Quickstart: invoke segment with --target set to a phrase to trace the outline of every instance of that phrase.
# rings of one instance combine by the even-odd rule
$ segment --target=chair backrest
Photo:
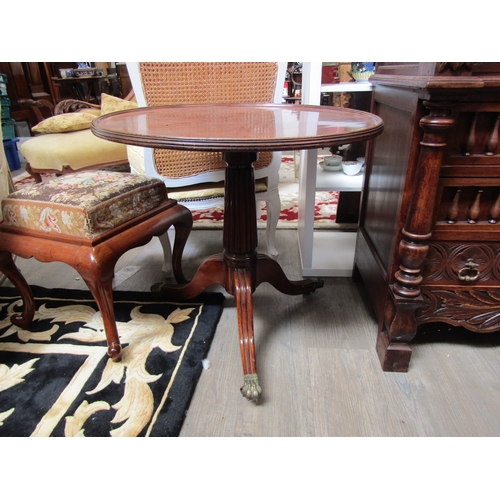
[[[272,102],[281,103],[287,63],[264,62],[142,62],[140,63],[127,63],[127,67],[137,101],[139,106],[153,106],[187,104],[208,104],[245,102],[250,103]],[[197,182],[215,181],[223,179],[225,166],[219,153],[179,151],[156,149],[151,152],[146,151],[144,156],[146,174],[153,175],[152,168],[163,178],[168,178],[170,186],[185,185],[184,179],[189,178],[192,183],[195,176]],[[256,170],[270,166],[274,153],[261,153],[255,165]]]

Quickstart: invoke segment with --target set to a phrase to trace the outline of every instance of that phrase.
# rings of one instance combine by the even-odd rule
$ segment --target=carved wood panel
[[[416,313],[418,325],[429,322],[443,322],[457,326],[462,326],[472,331],[483,332],[491,332],[500,330],[500,292],[496,289],[484,290],[424,289],[422,293],[424,304]]]
[[[439,321],[467,328],[472,331],[483,332],[500,330],[500,243],[487,244],[483,243],[468,244],[453,242],[431,244],[423,272],[422,294],[423,306],[415,312],[418,324]]]
[[[435,284],[442,285],[446,284],[459,285],[487,285],[500,286],[500,243],[480,243],[434,242],[429,245],[429,249],[422,273],[423,279],[422,286]]]

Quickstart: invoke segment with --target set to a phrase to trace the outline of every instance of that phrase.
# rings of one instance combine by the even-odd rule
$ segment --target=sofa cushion
[[[77,112],[82,113],[91,114],[95,117],[99,117],[101,115],[101,111],[100,109],[90,108],[83,108],[79,111]]]
[[[19,150],[33,170],[53,170],[62,171],[65,166],[77,170],[86,167],[97,166],[107,163],[127,163],[127,149],[126,145],[100,139],[93,134],[91,130],[82,130],[74,132],[55,134],[46,134],[33,137],[21,144]]]
[[[46,232],[54,232],[88,238],[93,238],[150,210],[162,203],[167,197],[165,185],[161,180],[127,173],[88,170],[79,173],[60,176],[46,182],[35,184],[13,193],[2,201],[3,225],[24,228]]]
[[[137,103],[133,101],[129,101],[103,93],[101,95],[101,114],[104,115],[114,112],[126,110],[136,108],[138,107]]]
[[[89,129],[96,116],[92,113],[79,112],[71,113],[62,114],[47,118],[31,128],[32,132],[47,134],[58,133],[62,133],[81,130],[85,129]]]

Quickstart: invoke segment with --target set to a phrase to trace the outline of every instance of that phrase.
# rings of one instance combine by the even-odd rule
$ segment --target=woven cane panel
[[[240,62],[213,63],[207,62],[193,63],[171,62],[148,62],[140,64],[140,69],[146,101],[148,106],[187,104],[248,103],[273,102],[278,63]]]
[[[204,172],[224,169],[225,165],[221,157],[221,153],[215,152],[193,152],[179,151],[160,149],[154,149],[154,158],[156,169],[160,175],[169,178],[175,178],[192,176]],[[272,152],[263,152],[259,154],[259,159],[254,165],[255,169],[263,168],[269,165],[272,159]]]
[[[277,63],[241,62],[213,63],[208,62],[194,63],[170,62],[145,62],[139,64],[146,102],[148,106],[188,104],[207,104],[249,102],[257,103],[264,102],[273,102],[278,67]],[[155,149],[154,154],[155,165],[159,174],[165,177],[176,178],[195,175],[199,173],[223,169],[226,165],[222,162],[220,153],[192,152]],[[259,154],[259,159],[255,165],[256,169],[269,166],[273,154],[268,152]]]

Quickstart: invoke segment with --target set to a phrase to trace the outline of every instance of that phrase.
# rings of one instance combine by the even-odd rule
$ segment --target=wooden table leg
[[[173,297],[182,298],[191,298],[197,295],[210,285],[216,283],[224,287],[228,293],[235,296],[244,380],[241,390],[243,396],[250,401],[258,402],[262,391],[258,380],[254,339],[253,312],[253,292],[260,283],[267,282],[283,293],[291,295],[307,294],[322,286],[322,280],[307,279],[298,281],[291,281],[287,278],[280,265],[270,257],[256,253],[258,244],[254,171],[253,164],[257,159],[257,153],[228,152],[223,154],[223,158],[227,163],[225,183],[225,197],[223,239],[224,253],[208,258],[200,267],[191,281],[184,285],[154,285],[154,290]]]
[[[253,311],[253,299],[252,292],[253,282],[250,269],[234,269],[233,273],[234,287],[234,295],[236,304],[240,342],[241,357],[244,376],[244,383],[240,390],[243,396],[249,401],[258,402],[262,391],[258,380],[254,340]]]

